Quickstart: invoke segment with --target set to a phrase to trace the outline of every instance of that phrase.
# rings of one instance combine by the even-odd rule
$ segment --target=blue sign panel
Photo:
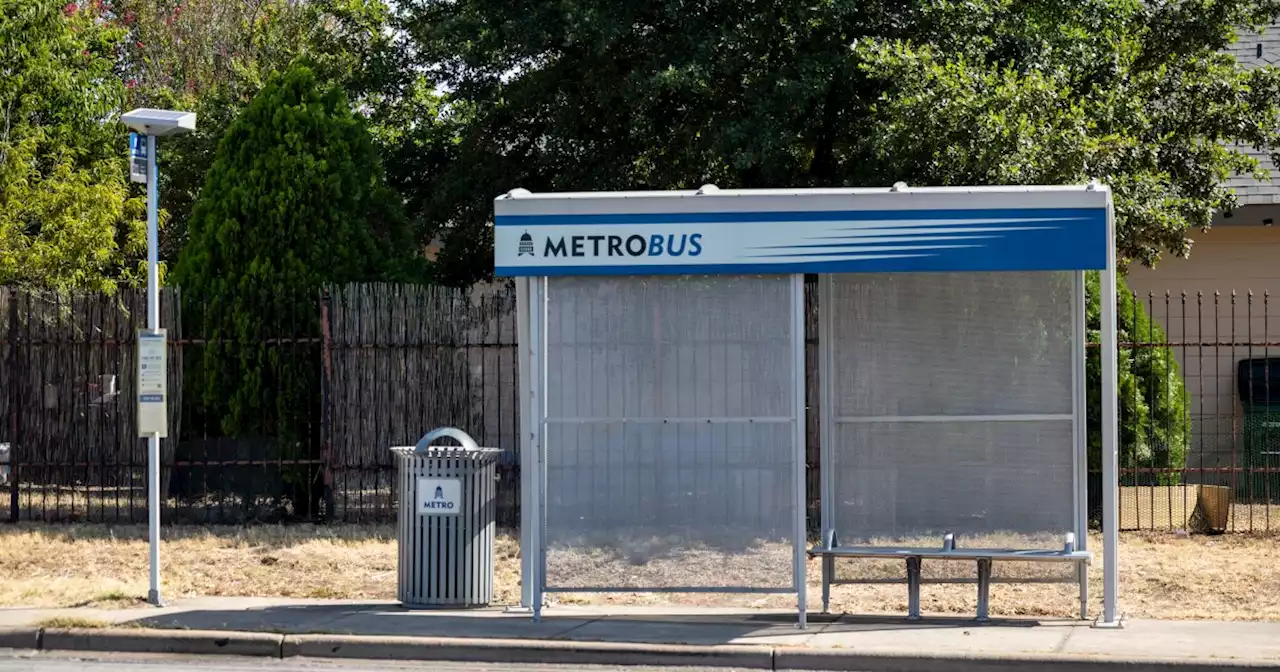
[[[132,182],[145,184],[148,179],[148,158],[147,137],[132,131],[129,136],[130,164],[130,178]]]
[[[618,275],[955,271],[1040,271],[1101,269],[1107,267],[1109,208],[1093,191],[1092,207],[963,207],[895,209],[708,209],[680,212],[669,206],[688,204],[688,200],[649,198],[652,212],[628,203],[632,212],[609,211],[622,199],[603,199],[589,205],[571,203],[566,212],[519,214],[520,198],[504,206],[500,199],[495,220],[495,270],[500,276]],[[1017,192],[1019,205],[1029,201],[1025,192]],[[1060,192],[1049,192],[1060,205],[1064,200]],[[902,202],[919,207],[919,199]],[[551,209],[544,200],[538,210]]]

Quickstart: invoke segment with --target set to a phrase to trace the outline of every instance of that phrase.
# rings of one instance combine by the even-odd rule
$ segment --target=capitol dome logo
[[[532,237],[527,231],[520,237],[518,248],[518,256],[528,255],[533,256],[535,255],[534,245]]]

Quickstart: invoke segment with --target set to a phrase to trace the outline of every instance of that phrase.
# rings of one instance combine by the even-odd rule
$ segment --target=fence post
[[[334,521],[334,508],[335,504],[334,487],[332,438],[331,387],[332,364],[331,349],[330,307],[331,295],[327,286],[322,289],[320,297],[320,309],[322,349],[321,353],[322,379],[321,389],[322,401],[321,435],[323,455],[323,481],[324,521]]]
[[[8,339],[10,351],[9,374],[9,402],[7,411],[9,416],[9,448],[8,463],[10,486],[10,506],[9,521],[15,523],[19,520],[19,450],[20,412],[21,408],[19,400],[23,396],[17,392],[22,379],[18,366],[20,359],[18,355],[18,320],[17,299],[16,295],[9,298],[9,328]]]

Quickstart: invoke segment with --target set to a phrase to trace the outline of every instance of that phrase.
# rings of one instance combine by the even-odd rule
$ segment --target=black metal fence
[[[503,285],[466,290],[379,285],[331,288],[306,301],[285,301],[265,287],[247,304],[258,309],[251,317],[215,324],[208,317],[227,307],[183,299],[177,289],[164,291],[162,321],[169,331],[169,436],[161,441],[164,520],[175,523],[232,523],[301,520],[385,521],[394,519],[391,446],[413,444],[427,430],[439,425],[459,425],[483,444],[510,450],[502,465],[500,524],[518,525],[514,295]],[[133,522],[146,521],[146,442],[138,437],[133,391],[137,330],[145,325],[145,292],[124,290],[115,295],[65,294],[0,289],[0,458],[7,458],[0,475],[9,520]]]
[[[176,289],[164,291],[162,319],[170,334],[170,436],[162,442],[162,486],[166,522],[231,523],[299,520],[388,521],[395,518],[391,446],[411,444],[429,428],[450,424],[470,432],[482,444],[502,448],[499,523],[514,527],[519,521],[518,395],[514,291],[505,283],[462,289],[417,286],[357,285],[329,288],[308,301],[284,301],[264,290],[259,302],[270,314],[230,330],[208,326],[218,307],[184,299]],[[1271,399],[1271,376],[1280,381],[1280,343],[1280,319],[1272,319],[1268,294],[1183,293],[1126,297],[1121,303],[1122,528],[1175,529],[1206,523],[1211,530],[1264,531],[1280,527],[1280,385]],[[0,477],[10,520],[138,522],[146,521],[146,443],[137,437],[133,390],[137,329],[145,324],[145,293],[126,290],[115,295],[63,294],[0,289]],[[811,520],[817,521],[818,472],[817,376],[808,376],[808,465]],[[817,372],[817,291],[806,293],[807,368]]]
[[[1198,526],[1221,531],[1269,531],[1280,529],[1280,358],[1280,319],[1269,293],[1201,291],[1148,294],[1121,302],[1121,370],[1132,374],[1121,379],[1121,529],[1175,529]]]
[[[137,439],[135,408],[127,402],[133,395],[137,327],[145,323],[145,295],[127,292],[117,297],[0,290],[0,414],[0,441],[10,465],[1,474],[10,518],[121,520],[145,520],[146,492],[146,445]],[[180,323],[173,292],[166,290],[162,302],[162,321],[171,325]],[[169,386],[176,399],[182,396],[181,375],[170,375]],[[173,351],[175,373],[181,369],[183,349]],[[176,428],[180,415],[171,405],[170,424]],[[184,343],[179,329],[171,332],[176,344]],[[165,461],[173,462],[172,446],[166,446]]]

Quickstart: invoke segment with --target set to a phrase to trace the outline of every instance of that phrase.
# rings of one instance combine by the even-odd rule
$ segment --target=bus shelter
[[[1115,625],[1117,588],[1115,259],[1111,194],[1105,186],[912,188],[900,184],[888,189],[731,190],[533,194],[519,188],[495,199],[495,271],[517,280],[519,317],[522,475],[522,603],[539,618],[546,593],[627,592],[793,593],[802,627],[806,618],[807,555],[822,555],[824,608],[830,584],[873,582],[837,576],[836,561],[904,559],[916,617],[922,565],[952,559],[977,560],[980,619],[992,560],[1069,560],[1084,603],[1088,569],[1085,377],[1085,272],[1100,271],[1104,607],[1099,623]],[[806,539],[805,376],[820,378],[821,536],[811,547]],[[819,275],[819,362],[806,372],[804,275]]]

